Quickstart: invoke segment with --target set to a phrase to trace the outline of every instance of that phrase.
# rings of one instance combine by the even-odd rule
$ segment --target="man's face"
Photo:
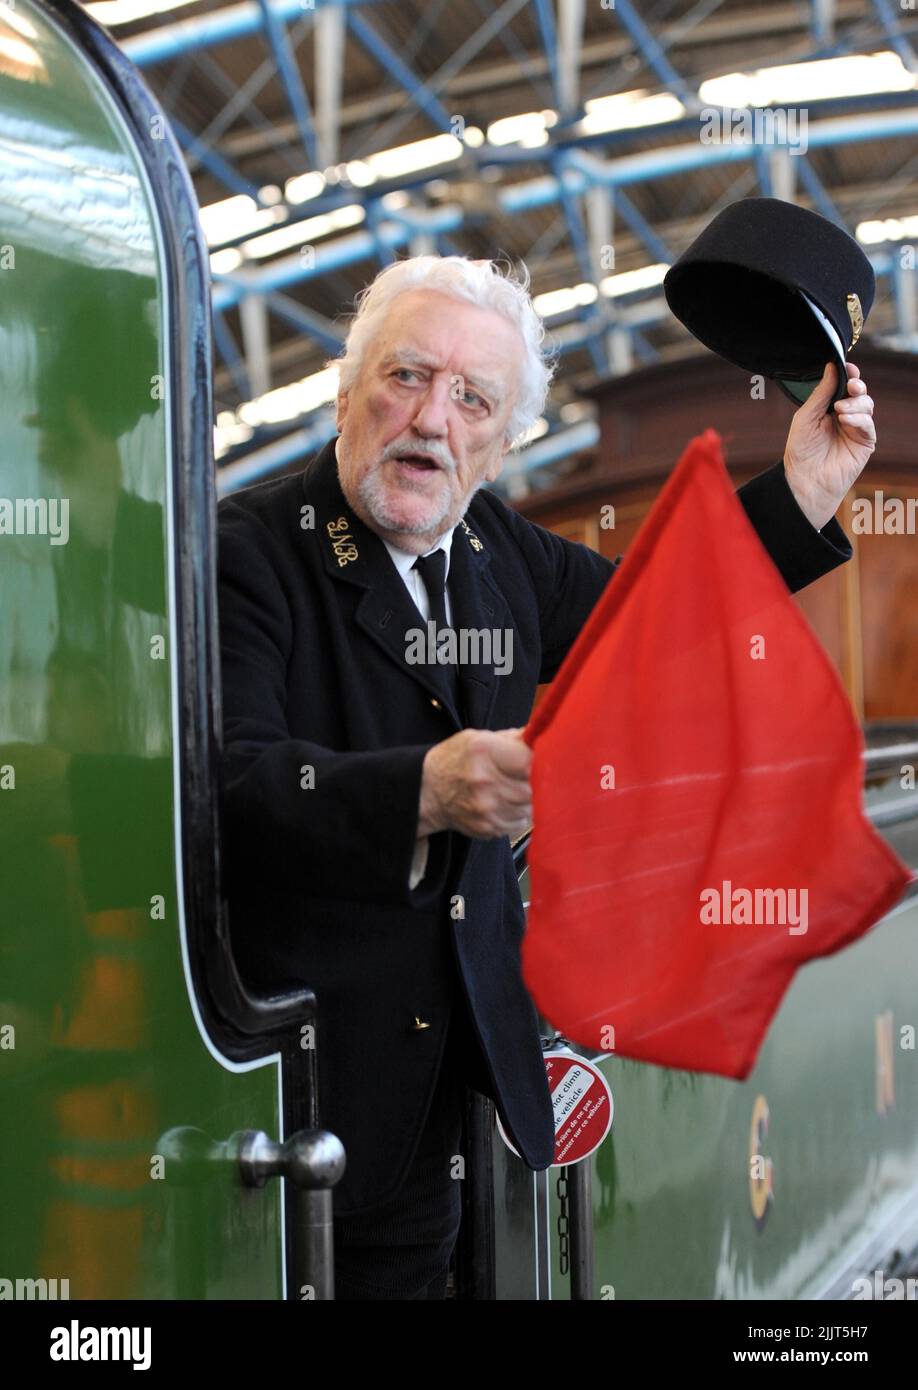
[[[432,290],[415,289],[397,296],[376,336],[367,347],[361,369],[348,394],[338,394],[338,472],[343,493],[360,519],[391,543],[415,554],[423,554],[438,536],[455,526],[477,487],[498,477],[508,446],[504,433],[513,409],[524,345],[518,329],[501,315]]]

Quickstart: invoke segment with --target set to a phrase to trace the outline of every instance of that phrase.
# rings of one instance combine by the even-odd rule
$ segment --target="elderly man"
[[[340,366],[336,437],[300,472],[226,498],[218,510],[224,720],[223,795],[232,936],[240,970],[253,987],[269,990],[293,979],[316,991],[321,1120],[345,1142],[349,1166],[336,1195],[336,1277],[338,1298],[442,1298],[459,1221],[461,1099],[467,1084],[492,1097],[518,1150],[531,1169],[546,1168],[554,1156],[552,1115],[535,1012],[520,975],[519,949],[524,923],[509,841],[530,824],[529,751],[521,736],[538,683],[552,679],[615,568],[608,560],[523,519],[483,485],[497,479],[507,453],[542,410],[551,376],[528,287],[489,263],[423,255],[387,266],[360,297]],[[852,550],[832,514],[873,450],[872,403],[854,367],[846,397],[826,416],[833,372],[794,417],[784,459],[742,488],[738,496],[789,586],[796,590],[847,559]],[[438,631],[502,633],[513,660],[502,674],[482,654],[461,665],[417,660],[413,635],[431,621]]]

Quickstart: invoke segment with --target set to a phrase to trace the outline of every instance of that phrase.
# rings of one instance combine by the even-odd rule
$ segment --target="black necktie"
[[[443,549],[439,548],[430,554],[418,558],[415,562],[415,566],[420,572],[428,594],[430,606],[430,618],[436,622],[437,633],[448,627],[445,597],[445,580],[447,557]]]
[[[445,580],[447,555],[441,547],[429,554],[419,557],[415,562],[414,566],[420,573],[426,588],[429,600],[429,617],[436,625],[436,630],[439,646],[439,635],[444,629],[451,630],[450,625],[447,620],[445,590]],[[437,668],[442,671],[450,687],[457,710],[461,711],[460,688],[457,671],[451,662]]]

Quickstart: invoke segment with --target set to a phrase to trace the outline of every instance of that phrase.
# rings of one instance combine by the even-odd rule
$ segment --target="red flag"
[[[750,1072],[771,1019],[798,966],[856,940],[896,902],[912,876],[862,812],[862,736],[840,681],[733,493],[715,431],[692,440],[525,732],[532,751],[533,830],[530,847],[531,903],[522,952],[525,979],[539,1011],[571,1041],[632,1058],[741,1078]]]

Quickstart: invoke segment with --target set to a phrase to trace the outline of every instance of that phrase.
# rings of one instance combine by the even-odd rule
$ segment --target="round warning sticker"
[[[544,1058],[554,1114],[555,1142],[554,1167],[570,1165],[581,1161],[594,1152],[605,1138],[612,1124],[614,1106],[611,1089],[606,1079],[594,1064],[568,1050],[564,1049],[547,1053]],[[518,1156],[518,1151],[510,1141],[498,1115],[498,1129],[505,1144]]]

